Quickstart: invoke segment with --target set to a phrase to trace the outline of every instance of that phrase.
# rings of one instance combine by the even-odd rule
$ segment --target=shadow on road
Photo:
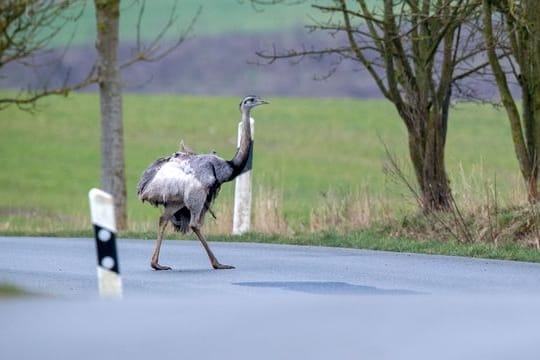
[[[281,288],[279,289],[316,294],[325,294],[362,295],[411,295],[422,294],[419,292],[402,289],[382,289],[369,286],[357,285],[344,282],[310,281],[270,281],[268,282],[243,282],[233,283],[234,285],[265,288]]]

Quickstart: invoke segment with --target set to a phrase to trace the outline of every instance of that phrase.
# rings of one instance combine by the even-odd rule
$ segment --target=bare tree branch
[[[366,0],[333,0],[326,4],[317,3],[311,6],[327,17],[327,21],[318,19],[308,26],[309,30],[325,32],[335,39],[335,46],[330,48],[303,47],[292,50],[277,50],[274,45],[271,52],[257,52],[260,57],[270,63],[282,59],[296,59],[300,61],[307,56],[334,56],[340,59],[357,62],[368,71],[383,95],[392,102],[408,130],[409,150],[419,185],[424,210],[451,209],[452,199],[444,162],[444,148],[446,139],[448,115],[453,86],[468,76],[482,71],[488,66],[486,60],[481,58],[481,50],[473,45],[482,37],[476,32],[463,29],[478,16],[479,0],[385,0],[369,6]],[[260,4],[269,3],[263,0],[252,0]],[[332,67],[327,74],[331,75],[336,68]],[[272,4],[283,3],[273,0]]]
[[[48,76],[53,76],[55,67],[61,66],[64,58],[68,53],[76,28],[60,53],[52,52],[52,43],[57,37],[60,31],[70,26],[75,26],[85,10],[87,2],[83,0],[2,0],[0,4],[0,76],[4,66],[11,63],[17,63],[27,67],[31,71],[35,72],[35,76],[40,76],[36,69],[43,67],[49,67]],[[136,43],[132,56],[121,63],[121,69],[125,69],[139,62],[155,62],[162,59],[180,47],[192,32],[194,26],[202,10],[200,6],[184,30],[175,28],[178,24],[177,2],[172,6],[169,17],[153,39],[146,43],[142,39],[142,32],[144,16],[146,5],[145,1],[134,2],[129,6],[139,5],[136,28]],[[0,99],[0,110],[11,105],[15,105],[24,110],[33,110],[38,100],[51,95],[67,96],[70,92],[77,91],[99,82],[97,71],[97,63],[93,63],[85,77],[74,82],[69,78],[70,72],[68,71],[62,83],[51,85],[48,78],[42,79],[41,84],[33,88],[23,88],[15,95],[3,95]],[[168,40],[172,33],[174,38],[172,41]]]

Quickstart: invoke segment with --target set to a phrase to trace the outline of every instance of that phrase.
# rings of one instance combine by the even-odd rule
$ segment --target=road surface
[[[119,239],[120,268],[124,284],[124,299],[115,301],[100,300],[97,295],[95,247],[92,239],[26,238],[0,238],[0,282],[12,283],[36,295],[24,298],[0,300],[0,359],[360,359],[539,359],[540,352],[540,264],[332,248],[230,243],[212,243],[212,248],[222,263],[236,265],[234,270],[213,271],[200,244],[193,241],[165,241],[160,261],[173,267],[173,271],[157,272],[148,268],[154,241]]]

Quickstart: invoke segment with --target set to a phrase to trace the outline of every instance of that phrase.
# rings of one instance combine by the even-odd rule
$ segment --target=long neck
[[[233,169],[233,172],[229,180],[233,179],[241,173],[244,169],[249,159],[250,154],[253,142],[251,136],[250,111],[248,109],[242,112],[241,138],[239,146],[235,155],[233,159],[229,161],[229,163]]]

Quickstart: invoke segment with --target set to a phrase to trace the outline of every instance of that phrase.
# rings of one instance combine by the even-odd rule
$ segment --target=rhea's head
[[[269,102],[262,99],[259,96],[255,95],[248,95],[243,99],[239,105],[240,111],[243,112],[248,110],[256,106],[264,104],[269,104]]]

